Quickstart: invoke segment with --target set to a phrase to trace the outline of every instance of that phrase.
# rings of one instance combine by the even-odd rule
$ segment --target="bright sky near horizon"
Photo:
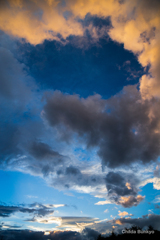
[[[31,233],[30,239],[47,239],[48,234],[51,239],[96,240],[100,233],[106,235],[112,231],[121,232],[124,228],[134,224],[143,228],[151,225],[160,231],[160,110],[160,1],[156,0],[53,0],[1,0],[0,5],[0,152],[0,232],[6,240],[10,239],[11,231],[15,239],[26,239]]]

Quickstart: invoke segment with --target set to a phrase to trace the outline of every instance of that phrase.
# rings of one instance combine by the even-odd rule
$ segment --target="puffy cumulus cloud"
[[[139,190],[137,187],[139,180],[135,178],[134,174],[125,174],[121,172],[109,172],[106,177],[106,185],[108,192],[109,199],[117,204],[121,204],[123,207],[128,208],[134,206],[136,206],[145,198],[140,195],[136,196]],[[126,182],[127,184],[130,178],[131,180],[131,182],[129,184],[130,187],[129,188],[126,186]]]
[[[128,195],[133,194],[131,195],[136,195],[138,191],[138,190],[135,185],[139,182],[138,181],[137,179],[134,179],[134,175],[132,174],[133,175],[128,174],[128,176],[121,172],[109,172],[106,177],[106,186],[108,190],[108,194],[110,195],[114,194],[122,196]],[[128,188],[126,185],[126,183],[128,180],[129,178],[130,180],[132,175],[132,183],[130,183],[132,187]]]
[[[32,214],[35,216],[42,216],[40,217],[47,215],[52,214],[54,213],[53,206],[46,206],[42,204],[36,203],[32,203],[34,204],[29,204],[29,205],[25,207],[26,206],[14,206],[4,205],[0,205],[0,217],[7,218],[5,217],[10,217],[11,215],[16,213],[18,212]]]
[[[126,208],[129,208],[133,206],[137,206],[145,197],[140,195],[137,195],[139,190],[139,188],[137,187],[139,183],[139,180],[135,177],[133,173],[132,174],[128,174],[120,172],[114,173],[116,172],[109,172],[106,177],[105,179],[106,181],[106,185],[108,192],[107,200],[103,201],[100,201],[94,204],[97,205],[114,204],[121,205]],[[127,188],[125,183],[129,180],[127,179],[132,179],[131,183],[130,184],[130,188]],[[125,212],[121,213],[120,214],[120,215],[127,214],[129,214]]]
[[[145,197],[140,195],[137,196],[137,197],[130,195],[132,196],[123,197],[121,196],[118,201],[120,205],[121,204],[123,207],[128,208],[133,206],[137,206],[142,200],[144,200]]]
[[[71,35],[83,36],[87,29],[90,33],[93,39],[97,39],[108,34],[113,40],[124,44],[124,48],[133,52],[138,56],[138,60],[142,65],[144,67],[150,66],[148,74],[143,75],[140,81],[140,91],[144,99],[160,95],[160,72],[159,68],[160,62],[160,24],[160,7],[159,0],[126,1],[110,0],[107,1],[103,0],[99,1],[97,0],[89,1],[91,0],[61,1],[32,1],[34,0],[27,1],[23,0],[19,1],[11,0],[7,1],[1,1],[0,24],[0,29],[10,34],[20,38],[24,38],[32,44],[36,44],[40,43],[45,39],[58,39],[58,34],[60,34],[64,39]],[[105,25],[100,28],[96,26],[92,22],[87,25],[82,23],[88,13],[91,15],[97,16],[103,19],[104,18],[110,17],[112,26],[112,29]]]
[[[160,179],[155,177],[154,179],[153,177],[153,185],[154,189],[160,190]]]
[[[46,103],[42,115],[44,119],[48,121],[49,125],[58,130],[61,136],[61,139],[67,142],[75,133],[80,139],[84,139],[84,142],[88,148],[94,147],[98,147],[98,154],[101,158],[103,164],[113,168],[124,165],[129,165],[136,161],[140,161],[146,163],[156,160],[160,153],[159,147],[160,141],[160,135],[159,131],[160,121],[160,115],[158,110],[160,105],[159,100],[155,99],[142,101],[139,93],[135,86],[124,87],[122,92],[107,100],[101,99],[99,95],[89,96],[87,99],[81,98],[77,95],[69,95],[56,91],[50,96],[46,97]],[[125,188],[127,192],[131,191],[126,185]]]
[[[19,1],[11,0],[1,2],[0,21],[0,29],[12,35],[20,38],[24,38],[32,44],[37,44],[41,43],[46,39],[57,39],[57,34],[61,34],[62,37],[65,38],[70,35],[83,35],[83,29],[80,23],[74,20],[74,18],[68,14],[64,8],[64,2],[55,0],[53,1],[46,1],[42,0],[38,1],[28,0],[30,1],[23,0]]]
[[[120,213],[117,215],[121,216],[125,216],[130,214],[129,213],[125,211],[121,212],[122,211],[117,211]]]
[[[149,183],[153,183],[153,188],[159,190],[160,188],[160,179],[156,177],[152,177],[154,178],[147,178],[147,179],[142,181],[140,184],[140,186],[143,186]]]

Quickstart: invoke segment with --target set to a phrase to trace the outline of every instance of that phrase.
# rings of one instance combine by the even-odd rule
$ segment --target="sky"
[[[13,239],[55,239],[96,240],[99,234],[106,236],[113,231],[120,234],[124,228],[136,225],[144,229],[151,225],[156,229],[160,231],[160,74],[160,2],[156,0],[62,0],[1,0],[0,5],[0,121],[0,233],[6,240]]]

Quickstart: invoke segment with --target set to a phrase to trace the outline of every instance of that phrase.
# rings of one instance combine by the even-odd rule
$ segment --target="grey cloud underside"
[[[135,86],[130,86],[124,88],[122,93],[118,94],[107,100],[102,99],[98,94],[84,99],[76,95],[70,95],[64,94],[59,91],[55,91],[53,95],[46,98],[46,104],[44,107],[44,111],[43,116],[51,126],[58,128],[62,135],[63,141],[68,141],[69,137],[76,133],[79,137],[84,139],[88,148],[91,147],[99,147],[98,154],[101,158],[104,165],[113,168],[124,165],[129,165],[134,162],[139,161],[146,163],[156,160],[160,153],[160,134],[158,131],[159,128],[160,114],[158,110],[160,106],[160,101],[156,99],[142,101],[139,93]]]
[[[142,218],[137,218],[139,219],[133,218],[135,219],[130,218],[126,219],[127,218],[121,218],[118,220],[122,223],[120,224],[129,224],[139,226],[141,228],[148,226],[150,226],[150,225],[155,229],[160,230],[160,215],[153,214],[150,214],[142,216]]]
[[[84,186],[89,186],[96,187],[98,190],[98,187],[104,185],[105,183],[105,178],[104,176],[100,174],[86,173],[81,173],[79,167],[76,167],[71,165],[68,167],[64,167],[57,170],[57,177],[55,180],[53,177],[51,184],[53,186],[65,189],[72,188],[79,186],[79,187]]]
[[[26,207],[20,206],[14,206],[0,205],[0,217],[7,218],[5,217],[10,217],[10,215],[18,212],[32,214],[36,216],[44,216],[50,214],[54,212],[53,208],[47,207],[42,204],[33,203],[35,204],[31,204]]]

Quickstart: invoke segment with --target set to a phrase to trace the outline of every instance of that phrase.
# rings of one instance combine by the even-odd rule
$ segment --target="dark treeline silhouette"
[[[113,230],[111,234],[112,235],[110,235],[106,237],[101,236],[101,234],[99,235],[97,240],[115,240],[113,239],[117,240],[121,240],[128,239],[133,237],[137,238],[141,237],[145,239],[145,240],[150,239],[160,239],[160,231],[156,230],[155,231],[151,225],[150,225],[147,230],[143,230],[139,227],[135,226],[133,226],[130,228],[129,229],[125,228],[123,231],[123,233],[119,234],[115,234]]]

